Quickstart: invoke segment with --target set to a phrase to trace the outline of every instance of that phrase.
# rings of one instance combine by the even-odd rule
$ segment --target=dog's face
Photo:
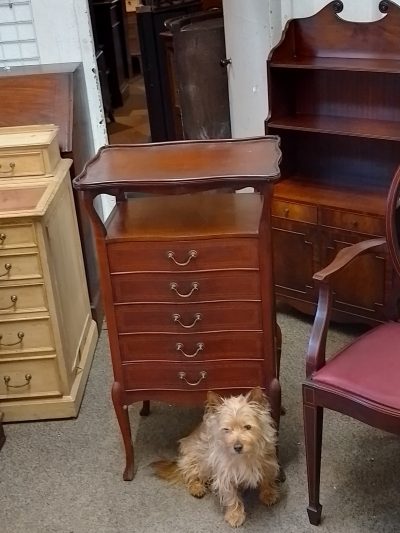
[[[211,391],[207,398],[207,407],[208,411],[213,417],[214,430],[219,432],[219,439],[225,448],[227,453],[232,454],[244,455],[257,453],[257,450],[262,437],[265,433],[266,413],[269,417],[268,401],[260,389],[252,389],[249,394],[223,399]]]

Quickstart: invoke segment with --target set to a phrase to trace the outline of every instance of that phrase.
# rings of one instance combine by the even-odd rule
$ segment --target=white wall
[[[223,0],[227,57],[232,58],[232,63],[228,68],[228,74],[232,133],[234,137],[243,137],[264,134],[264,121],[268,114],[266,60],[270,51],[279,41],[283,27],[289,19],[311,16],[327,4],[331,0],[245,0]],[[374,20],[382,16],[378,9],[379,0],[343,0],[344,8],[340,15],[343,19],[362,21]],[[400,0],[395,1],[400,5]]]

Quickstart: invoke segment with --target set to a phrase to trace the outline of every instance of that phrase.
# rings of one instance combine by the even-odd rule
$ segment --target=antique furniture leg
[[[144,400],[146,401],[143,401],[142,409],[140,411],[140,415],[143,416],[148,416],[150,413],[150,401],[148,400]]]
[[[123,478],[126,482],[132,480],[134,476],[134,451],[132,441],[130,423],[128,409],[128,405],[124,405],[123,400],[123,390],[121,384],[114,382],[112,388],[112,398],[114,407],[120,428],[124,444],[126,457],[126,466],[123,474]]]
[[[307,511],[309,518],[311,524],[316,525],[320,523],[322,507],[319,501],[320,487],[321,454],[322,442],[323,416],[323,408],[316,405],[304,404],[304,419],[305,445],[307,460],[309,498]],[[306,388],[303,393],[306,395]]]

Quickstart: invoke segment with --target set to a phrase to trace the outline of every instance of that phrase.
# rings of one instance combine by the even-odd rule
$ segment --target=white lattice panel
[[[35,30],[32,13],[31,0],[0,0],[0,68],[5,68],[13,66],[24,65],[39,64],[40,60]]]

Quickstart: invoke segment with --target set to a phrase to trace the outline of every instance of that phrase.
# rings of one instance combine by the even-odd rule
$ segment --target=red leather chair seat
[[[400,323],[394,322],[389,322],[376,327],[355,340],[352,344],[348,345],[314,374],[312,380],[318,383],[325,384],[354,394],[382,405],[400,410]]]

